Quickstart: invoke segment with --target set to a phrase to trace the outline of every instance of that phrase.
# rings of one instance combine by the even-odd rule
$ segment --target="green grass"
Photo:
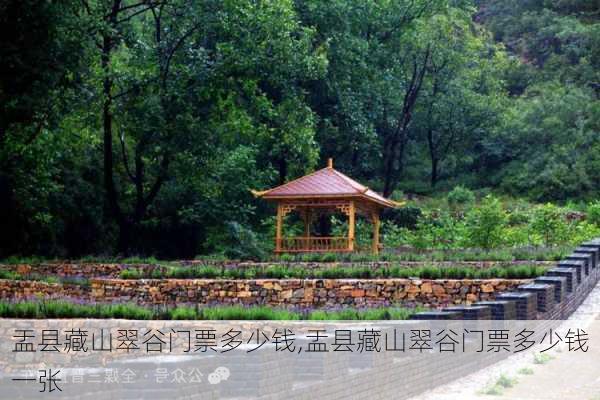
[[[49,276],[45,276],[35,273],[24,274],[22,275],[16,272],[12,271],[4,270],[0,269],[0,279],[17,280],[26,280],[41,281],[50,284],[66,284],[86,286],[86,287],[90,285],[88,278],[76,277],[67,277]]]
[[[563,258],[572,251],[572,246],[561,246],[554,248],[502,248],[485,251],[474,249],[457,249],[420,251],[414,250],[407,252],[394,253],[389,251],[376,255],[368,253],[317,253],[295,254],[283,254],[276,257],[270,256],[261,261],[279,261],[292,262],[296,261],[315,262],[353,262],[400,261],[510,261],[519,260],[542,261],[557,261]],[[167,266],[178,266],[178,261],[160,260],[152,256],[134,256],[125,258],[89,255],[71,262],[78,263],[111,263],[134,264],[147,264]],[[12,256],[1,260],[0,264],[28,264],[32,265],[51,262],[58,262],[62,260],[33,256],[24,257]],[[198,256],[194,259],[211,264],[217,264],[229,261],[225,256],[219,254]]]
[[[350,309],[346,309],[334,311],[320,310],[313,311],[309,314],[308,319],[313,320],[385,320],[402,320],[407,319],[416,312],[423,311],[423,308],[408,309],[404,308],[379,308],[360,310]]]
[[[356,262],[397,261],[513,261],[517,260],[544,261],[557,261],[563,258],[572,251],[572,246],[562,246],[554,248],[502,248],[486,251],[474,249],[459,249],[424,251],[413,251],[396,253],[384,252],[378,255],[373,255],[369,253],[326,253],[284,254],[276,258],[270,258],[269,261],[282,261],[291,262],[295,261],[314,262]]]
[[[22,279],[22,275],[18,274],[17,272],[5,270],[0,269],[0,279],[18,280]]]
[[[297,320],[302,319],[302,314],[297,312],[263,306],[244,307],[240,306],[222,306],[218,307],[202,308],[199,313],[199,319],[210,320]]]
[[[253,306],[247,307],[238,305],[209,307],[180,306],[172,308],[158,307],[152,308],[139,306],[134,304],[80,304],[59,300],[50,301],[30,301],[14,302],[0,301],[0,318],[29,318],[34,319],[57,318],[79,318],[149,320],[153,319],[160,320],[397,320],[408,319],[412,314],[424,310],[420,308],[410,309],[395,307],[357,310],[349,308],[335,311],[313,310],[301,312],[265,306]]]
[[[372,268],[363,266],[347,267],[336,267],[316,269],[309,269],[298,266],[271,265],[264,267],[255,267],[224,269],[211,266],[201,266],[168,268],[164,271],[154,270],[151,274],[139,269],[124,269],[118,276],[123,279],[160,278],[237,279],[252,279],[256,278],[277,279],[358,279],[391,278],[454,279],[488,279],[492,278],[519,279],[533,278],[544,274],[547,268],[546,266],[532,265],[519,265],[502,267],[480,268],[459,266],[455,267],[426,266],[413,268],[398,266]]]
[[[23,264],[36,265],[46,263],[62,263],[66,262],[75,263],[85,263],[128,264],[141,264],[164,265],[178,265],[178,261],[160,260],[152,256],[147,257],[139,256],[134,256],[125,258],[121,257],[99,256],[90,255],[79,258],[80,259],[66,261],[63,259],[53,258],[49,258],[38,256],[11,256],[0,260],[0,264],[10,265]]]

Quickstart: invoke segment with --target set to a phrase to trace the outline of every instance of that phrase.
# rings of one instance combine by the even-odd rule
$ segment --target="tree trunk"
[[[430,179],[431,187],[435,186],[438,180],[438,171],[439,159],[437,155],[437,151],[436,150],[437,146],[435,142],[433,133],[433,129],[429,128],[427,132],[427,137],[428,147],[430,158],[431,164]]]
[[[288,171],[287,167],[287,163],[285,159],[284,158],[280,158],[278,164],[279,180],[279,184],[283,184],[285,183]]]
[[[431,187],[435,187],[438,181],[438,162],[437,158],[432,158],[431,167]]]

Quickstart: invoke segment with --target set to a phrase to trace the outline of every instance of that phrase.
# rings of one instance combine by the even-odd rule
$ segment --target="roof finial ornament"
[[[333,158],[328,158],[327,163],[327,167],[329,168],[333,168]]]

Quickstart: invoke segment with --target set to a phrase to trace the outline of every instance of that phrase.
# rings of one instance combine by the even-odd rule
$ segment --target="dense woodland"
[[[469,199],[474,192],[479,199],[490,193],[500,198],[522,198],[527,203],[587,204],[600,197],[600,5],[597,0],[0,0],[0,257],[35,254],[54,257],[80,257],[88,254],[188,257],[222,251],[250,241],[266,242],[272,230],[272,208],[251,196],[250,189],[266,189],[324,165],[325,158],[334,157],[336,168],[392,198],[436,198],[454,189],[454,197]],[[392,216],[391,221],[412,229],[420,210]],[[470,219],[498,207],[491,195]],[[556,212],[550,205],[539,212]]]

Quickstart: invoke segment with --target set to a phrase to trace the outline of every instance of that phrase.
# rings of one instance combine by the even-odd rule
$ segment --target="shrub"
[[[490,395],[502,395],[503,391],[502,392],[502,387],[497,385],[491,385],[483,390],[483,394]]]
[[[21,279],[21,276],[17,273],[13,271],[4,270],[0,269],[0,279],[17,280]]]
[[[467,230],[470,243],[474,246],[488,250],[499,246],[502,242],[503,229],[506,223],[506,213],[499,200],[490,195],[485,197],[480,205],[471,209],[467,215]]]
[[[522,209],[512,209],[508,214],[507,221],[508,225],[512,226],[516,226],[528,224],[530,221],[530,216],[529,212],[521,210]]]
[[[560,208],[550,203],[536,207],[533,213],[533,217],[530,226],[531,230],[542,237],[543,242],[545,246],[550,246],[558,244],[565,239],[567,227],[562,211]]]
[[[394,223],[398,227],[403,228],[414,229],[419,221],[423,214],[422,210],[418,207],[412,206],[406,206],[398,208],[390,209],[385,209],[382,215],[382,220],[385,222],[390,222]]]
[[[140,270],[136,269],[132,269],[128,268],[128,269],[121,270],[119,273],[119,278],[122,279],[141,279],[142,277],[142,273]]]
[[[413,240],[413,232],[407,228],[401,227],[397,225],[392,221],[382,221],[381,230],[381,235],[383,243],[385,248],[396,248],[409,243]],[[380,256],[381,259],[385,259],[387,255],[382,253]]]
[[[517,383],[517,379],[515,378],[510,378],[503,374],[497,379],[496,385],[497,385],[504,388],[509,388],[513,386]]]
[[[587,221],[592,224],[597,225],[595,226],[600,227],[600,201],[596,200],[588,205],[586,211],[587,217]]]
[[[228,257],[236,259],[250,259],[259,260],[265,258],[267,253],[266,249],[263,243],[255,232],[237,222],[230,221],[225,224],[226,229],[224,237],[222,238],[223,242],[219,244],[219,248],[218,250]]]
[[[467,206],[473,204],[475,200],[475,195],[471,190],[460,185],[455,187],[448,193],[447,198],[448,204],[451,209],[455,211],[463,209]]]

